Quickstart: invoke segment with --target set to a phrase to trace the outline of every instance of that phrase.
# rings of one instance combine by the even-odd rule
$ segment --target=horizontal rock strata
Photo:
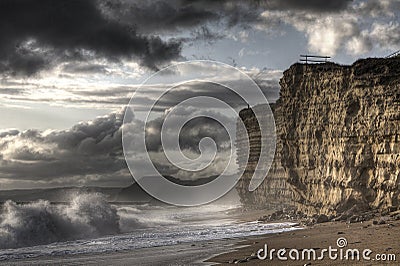
[[[244,205],[251,208],[279,208],[288,205],[292,205],[292,200],[293,196],[286,179],[285,171],[281,164],[280,152],[276,152],[269,172],[263,183],[253,192],[249,192],[249,185],[259,159],[260,153],[261,135],[257,120],[251,108],[248,108],[241,111],[239,115],[245,125],[249,139],[250,151],[248,161],[246,160],[247,154],[247,145],[243,144],[246,140],[246,132],[242,132],[238,130],[237,134],[238,160],[239,167],[245,168],[244,174],[237,184],[237,190]],[[279,126],[281,116],[279,106],[274,104],[270,106],[274,113],[275,119],[275,124]],[[282,150],[282,145],[278,137],[276,147],[276,151]],[[254,108],[265,108],[262,106],[257,106]],[[265,122],[263,117],[260,123]],[[263,136],[264,138],[269,136]]]
[[[277,127],[278,143],[275,161],[270,173],[264,184],[252,194],[244,190],[246,178],[238,186],[239,193],[246,204],[267,204],[269,195],[275,194],[281,187],[283,196],[291,195],[299,210],[309,214],[319,214],[335,215],[353,209],[360,211],[371,209],[379,210],[398,209],[400,202],[399,190],[400,174],[400,57],[384,59],[362,59],[349,66],[345,66],[329,63],[311,65],[295,64],[285,71],[280,83],[281,87],[280,97],[274,111]],[[247,118],[247,127],[252,129],[255,136],[254,119]],[[251,173],[253,161],[250,160],[245,177]],[[248,117],[249,109],[241,111],[241,116]],[[274,177],[279,179],[275,185]]]

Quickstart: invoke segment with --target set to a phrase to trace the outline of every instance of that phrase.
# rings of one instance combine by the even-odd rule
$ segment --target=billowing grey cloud
[[[345,52],[350,55],[359,55],[368,53],[375,47],[381,50],[397,50],[400,43],[396,29],[398,25],[399,18],[398,16],[400,8],[398,1],[390,0],[386,1],[356,1],[344,9],[337,12],[319,13],[321,12],[311,12],[304,10],[267,10],[262,13],[263,22],[258,24],[258,28],[269,32],[273,27],[278,28],[283,24],[289,25],[293,27],[298,31],[303,33],[308,41],[308,48],[310,52],[334,56],[338,53]]]
[[[186,124],[179,133],[179,143],[181,148],[185,150],[189,150],[196,153],[199,153],[199,143],[202,138],[209,137],[215,141],[219,150],[221,150],[229,148],[229,137],[221,123],[227,124],[230,120],[222,114],[217,114],[218,121],[207,117],[207,115],[212,116],[216,114],[210,114],[214,111],[204,112],[203,110],[200,115]],[[165,113],[165,114],[153,120],[149,121],[146,125],[147,131],[152,133],[146,135],[146,143],[148,151],[162,151],[161,136],[161,132],[164,120],[168,112]],[[190,108],[182,107],[176,107],[172,116],[168,118],[172,121],[170,123],[179,125],[179,120],[192,114],[196,114],[200,109],[194,106]],[[167,132],[167,134],[176,134],[176,132]],[[172,130],[177,130],[177,127],[173,127]]]
[[[72,63],[68,63],[64,65],[62,69],[64,73],[73,73],[71,74],[78,73],[90,74],[93,73],[100,73],[107,74],[107,70],[105,66],[100,64],[91,63],[83,62],[74,62]]]
[[[236,26],[248,31],[264,29],[268,32],[274,27],[284,24],[292,25],[299,31],[304,32],[309,41],[309,51],[318,52],[334,55],[344,42],[351,41],[347,50],[356,54],[371,49],[371,46],[366,39],[361,37],[361,31],[357,24],[357,20],[345,14],[342,24],[336,17],[340,18],[343,12],[354,13],[354,17],[370,10],[376,15],[377,11],[386,9],[390,4],[373,4],[377,1],[362,1],[363,6],[356,9],[353,7],[360,2],[349,0],[331,0],[327,1],[319,0],[264,0],[244,1],[226,0],[216,1],[204,0],[192,1],[188,0],[156,1],[148,1],[144,4],[140,2],[125,1],[121,0],[118,4],[106,2],[104,6],[105,13],[129,25],[137,25],[138,30],[142,32],[157,32],[171,34],[176,32],[180,33],[184,30],[190,30],[193,36],[179,39],[186,43],[201,41],[212,42],[225,36],[227,30],[232,30]],[[265,19],[268,12],[274,13],[275,19]]]
[[[26,89],[18,88],[10,88],[6,87],[4,88],[0,88],[0,94],[5,95],[15,95],[22,94],[25,90]]]
[[[87,122],[83,122],[76,125],[69,130],[46,132],[35,130],[20,131],[14,130],[3,131],[0,135],[0,148],[2,156],[0,162],[0,177],[10,182],[19,181],[32,182],[33,187],[38,182],[48,186],[56,184],[61,185],[68,185],[71,181],[71,185],[84,184],[90,184],[90,180],[97,176],[97,180],[94,184],[106,182],[112,183],[104,177],[114,173],[114,184],[126,183],[129,178],[122,152],[121,136],[123,112],[118,112]]]
[[[127,25],[135,25],[141,33],[145,33],[173,31],[200,26],[209,21],[217,21],[220,17],[220,11],[206,6],[200,6],[193,2],[189,3],[179,0],[175,0],[167,1],[163,0],[147,1],[132,1],[118,0],[116,1],[103,1],[101,4],[103,11],[109,16]]]
[[[34,74],[39,70],[50,66],[58,60],[83,60],[95,57],[104,57],[110,60],[118,60],[122,58],[134,58],[146,66],[154,69],[159,64],[179,57],[181,47],[179,42],[165,42],[160,37],[152,35],[142,35],[137,33],[133,26],[123,25],[114,20],[107,19],[98,6],[98,1],[55,1],[47,0],[39,2],[31,0],[7,0],[1,2],[0,15],[0,66],[0,71],[12,74],[23,74],[27,75]]]
[[[69,1],[63,0],[55,2],[50,0],[39,1],[25,0],[6,0],[1,2],[0,15],[0,72],[11,74],[31,75],[40,70],[50,68],[61,62],[71,61],[79,65],[81,61],[89,61],[101,57],[113,62],[123,59],[136,60],[142,65],[154,70],[165,63],[181,58],[182,45],[200,41],[211,42],[220,39],[226,34],[225,30],[235,27],[246,29],[256,28],[265,21],[262,14],[266,11],[303,11],[315,14],[323,12],[336,13],[348,9],[351,0],[326,1],[318,0],[267,0],[240,1],[230,0],[213,1],[207,0],[190,1],[186,0],[171,0],[133,1],[125,0],[113,1],[107,0]],[[77,72],[98,71],[102,74],[105,69],[87,66],[74,68],[66,67],[65,72]],[[368,4],[363,9],[376,9],[376,5]]]
[[[268,0],[264,1],[266,5],[272,9],[289,10],[307,10],[317,12],[330,12],[343,10],[348,7],[349,3],[353,2],[353,0]]]
[[[121,186],[129,184],[132,180],[126,164],[122,149],[122,138],[123,118],[125,109],[87,122],[82,122],[67,130],[47,131],[32,130],[21,131],[14,129],[0,131],[0,183],[10,188],[23,184],[24,187],[44,187],[84,185],[95,186]],[[161,128],[165,115],[148,123],[147,127],[152,134],[148,135],[146,139],[147,149],[154,164],[164,175],[174,175],[178,178],[187,177],[191,178],[208,177],[219,172],[229,158],[226,154],[230,148],[226,131],[219,123],[214,120],[202,117],[195,119],[187,124],[179,134],[181,148],[184,153],[197,157],[200,153],[198,147],[200,140],[205,137],[210,137],[216,141],[220,155],[216,157],[217,165],[213,165],[201,174],[197,173],[189,175],[173,165],[165,158],[160,139]],[[139,137],[139,131],[143,130],[144,124],[141,120],[124,121],[129,125],[129,133]],[[176,119],[196,110],[180,109],[171,119]],[[225,117],[219,113],[220,121],[224,121]],[[167,131],[166,134],[177,134],[177,132]],[[144,141],[140,139],[136,141]]]
[[[168,175],[173,176],[179,179],[190,180],[201,178],[208,178],[211,176],[217,176],[222,173],[232,156],[231,149],[235,149],[228,134],[227,129],[223,126],[232,127],[236,127],[236,119],[227,117],[222,113],[211,110],[207,110],[194,106],[178,106],[146,124],[146,146],[150,157],[157,170],[164,175]],[[193,159],[199,157],[201,153],[199,146],[201,140],[205,138],[211,138],[216,145],[216,152],[215,157],[209,165],[204,169],[197,171],[187,171],[171,163],[165,156],[165,147],[161,141],[161,132],[165,119],[169,120],[169,128],[163,128],[163,133],[169,138],[172,136],[179,136],[179,147],[175,147],[177,150],[168,150],[169,154],[173,154],[179,150],[187,157]],[[196,117],[185,124],[179,132],[181,121],[190,116]],[[209,154],[210,150],[203,150],[204,154]]]

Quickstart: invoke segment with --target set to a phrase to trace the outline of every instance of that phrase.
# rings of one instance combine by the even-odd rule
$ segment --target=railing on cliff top
[[[330,56],[326,56],[312,55],[300,55],[300,62],[305,62],[306,64],[311,63],[323,63],[330,62],[328,61],[332,58]]]
[[[395,57],[400,55],[400,50],[397,51],[385,57],[386,58],[390,58]]]

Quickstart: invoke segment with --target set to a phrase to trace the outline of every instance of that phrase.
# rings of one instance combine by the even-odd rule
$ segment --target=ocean
[[[0,222],[0,261],[4,262],[30,258],[66,256],[103,254],[109,252],[127,251],[145,248],[168,246],[180,244],[194,245],[202,241],[229,239],[295,230],[292,223],[274,223],[266,224],[255,221],[249,222],[244,222],[233,215],[241,206],[237,204],[218,203],[195,207],[180,207],[158,204],[122,204],[115,205],[106,201],[105,197],[99,193],[83,193],[74,197],[69,204],[54,204],[42,200],[21,204],[10,201],[6,202],[1,209]]]

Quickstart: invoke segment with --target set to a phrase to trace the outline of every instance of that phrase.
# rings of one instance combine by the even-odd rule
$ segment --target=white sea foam
[[[168,206],[138,205],[128,205],[120,206],[110,205],[101,194],[81,194],[74,196],[69,204],[63,205],[53,205],[46,201],[38,201],[27,204],[19,204],[9,201],[4,204],[0,217],[0,261],[45,256],[72,255],[77,254],[93,254],[106,252],[177,244],[248,236],[295,230],[291,223],[283,223],[267,224],[255,222],[241,223],[234,220],[226,211],[238,206],[220,205],[211,205],[187,208]]]
[[[117,213],[117,209],[109,204],[101,194],[94,193],[86,194],[76,195],[69,204],[60,206],[52,205],[47,201],[40,200],[32,203],[19,205],[12,201],[7,201],[4,205],[0,217],[0,248],[12,248],[45,244],[54,242],[97,237],[110,234],[115,234],[119,233],[119,217]]]

